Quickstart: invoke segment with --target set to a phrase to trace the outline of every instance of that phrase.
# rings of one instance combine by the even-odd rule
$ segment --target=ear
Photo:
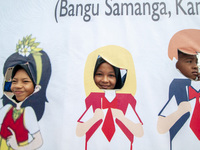
[[[176,67],[178,70],[177,66],[178,60],[176,63]]]
[[[180,66],[179,61],[178,59],[176,63],[176,67],[178,70]]]

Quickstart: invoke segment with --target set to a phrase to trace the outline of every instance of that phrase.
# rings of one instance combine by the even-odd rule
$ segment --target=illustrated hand
[[[178,111],[182,112],[184,114],[188,112],[191,112],[192,108],[191,109],[191,104],[187,101],[183,101],[185,102],[181,102],[178,107]]]
[[[94,117],[96,120],[99,120],[104,118],[104,113],[102,109],[98,108],[95,110]]]
[[[124,117],[124,114],[121,110],[112,108],[111,110],[114,118],[116,118],[120,120]]]
[[[8,131],[9,129],[12,134],[12,135],[7,138],[7,145],[13,148],[14,150],[18,150],[19,148],[19,146],[18,146],[16,138],[15,133],[12,129],[8,127]]]

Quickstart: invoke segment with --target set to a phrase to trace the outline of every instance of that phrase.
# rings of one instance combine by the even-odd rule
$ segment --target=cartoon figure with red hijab
[[[84,79],[85,91],[87,98],[85,99],[86,109],[82,116],[78,120],[76,132],[77,136],[84,136],[85,134],[86,139],[85,150],[90,149],[109,149],[108,146],[115,146],[119,148],[118,143],[122,146],[121,142],[127,141],[129,143],[127,147],[132,150],[132,146],[134,138],[134,136],[139,137],[143,136],[143,129],[142,122],[139,117],[136,111],[136,101],[134,97],[136,90],[136,78],[135,73],[134,66],[131,54],[125,49],[118,46],[110,45],[98,49],[89,54],[85,67],[84,75]],[[116,139],[120,138],[120,142]],[[123,148],[125,150],[125,143]],[[132,119],[135,117],[136,120]]]
[[[51,72],[51,66],[50,61],[48,56],[42,49],[37,47],[40,43],[35,42],[35,38],[32,38],[30,34],[30,36],[24,37],[22,41],[20,39],[16,48],[16,52],[9,56],[4,64],[3,73],[5,78],[4,85],[4,94],[2,98],[3,102],[3,106],[0,110],[0,122],[1,126],[0,131],[0,150],[31,150],[36,149],[42,146],[43,142],[41,134],[39,127],[38,122],[42,117],[45,109],[45,102],[47,102],[46,93],[46,89],[50,78]]]
[[[170,85],[169,90],[169,99],[165,105],[162,109],[159,114],[157,128],[159,133],[163,134],[169,131],[170,137],[170,149],[172,150],[173,146],[172,145],[172,141],[184,125],[185,124],[189,123],[190,129],[186,135],[182,136],[182,138],[187,137],[188,139],[190,133],[193,138],[194,138],[193,142],[200,140],[200,127],[199,129],[200,121],[200,112],[199,114],[200,107],[199,102],[200,104],[199,95],[200,88],[199,84],[200,76],[198,65],[199,59],[198,60],[200,49],[200,30],[192,29],[185,29],[187,30],[182,30],[178,32],[171,38],[168,49],[168,56],[172,61],[174,57],[177,60],[175,65],[178,72],[177,71],[179,77],[173,80]],[[194,108],[193,109],[191,103],[196,101]],[[175,111],[171,109],[176,105]],[[192,117],[190,118],[191,113]],[[176,102],[176,104],[172,102]]]

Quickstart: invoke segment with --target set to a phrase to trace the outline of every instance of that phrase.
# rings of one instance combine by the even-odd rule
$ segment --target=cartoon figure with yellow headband
[[[199,126],[200,122],[200,111],[199,113],[200,107],[199,99],[200,93],[199,95],[200,88],[199,83],[200,77],[199,68],[198,70],[199,58],[198,60],[200,49],[200,30],[192,29],[186,29],[178,32],[171,38],[168,49],[168,55],[171,60],[176,59],[175,65],[177,70],[177,78],[172,81],[169,88],[169,99],[165,105],[162,109],[159,114],[157,128],[159,133],[163,134],[169,131],[170,137],[170,149],[172,150],[173,146],[172,145],[172,141],[184,125],[185,124],[189,124],[190,128],[188,128],[187,134],[181,137],[183,141],[184,136],[187,138],[187,142],[192,139],[192,143],[194,144],[194,142],[200,140],[200,130]],[[189,117],[192,112],[192,118]],[[190,105],[195,102],[194,106]]]
[[[16,48],[16,52],[7,58],[6,62],[4,64],[3,73],[5,78],[4,85],[4,94],[2,98],[3,100],[3,106],[0,110],[0,122],[1,126],[0,131],[0,149],[3,150],[31,150],[36,149],[42,146],[43,142],[41,134],[39,127],[38,122],[42,117],[45,109],[45,102],[47,102],[46,93],[46,89],[50,78],[51,72],[51,66],[49,58],[45,52],[40,48],[36,47],[40,44],[35,42],[35,38],[32,38],[30,34],[30,36],[24,37],[22,41],[20,39]]]
[[[134,65],[131,54],[125,49],[118,46],[111,45],[109,46],[102,47],[90,53],[87,59],[84,72],[84,78],[85,92],[87,97],[85,100],[86,106],[86,110],[78,120],[76,132],[77,136],[86,136],[86,141],[85,150],[92,148],[88,145],[95,145],[95,149],[98,149],[98,144],[100,144],[101,149],[108,149],[108,144],[109,146],[111,142],[115,146],[123,141],[118,141],[115,139],[124,137],[129,142],[128,146],[132,150],[132,146],[134,138],[134,136],[139,137],[143,136],[143,124],[136,111],[136,101],[134,97],[136,90],[136,77],[134,67]],[[97,136],[104,138],[99,141],[90,141]],[[122,136],[117,136],[120,131]],[[133,119],[135,115],[136,121],[134,119]],[[92,144],[87,143],[91,142]]]

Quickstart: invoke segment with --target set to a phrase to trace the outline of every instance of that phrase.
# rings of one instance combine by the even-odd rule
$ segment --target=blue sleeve
[[[171,100],[174,95],[178,106],[181,102],[186,101],[190,100],[188,98],[186,87],[190,85],[191,85],[191,80],[189,79],[174,79],[171,83],[169,87],[169,98],[167,102],[160,112],[159,113],[158,115],[160,116],[163,111],[168,104]]]
[[[178,106],[181,102],[185,101],[189,101],[187,92],[186,87],[189,87],[187,86],[191,85],[191,80],[187,79],[174,79],[171,84],[169,90],[169,98],[171,99],[173,95],[175,96],[177,103]]]

